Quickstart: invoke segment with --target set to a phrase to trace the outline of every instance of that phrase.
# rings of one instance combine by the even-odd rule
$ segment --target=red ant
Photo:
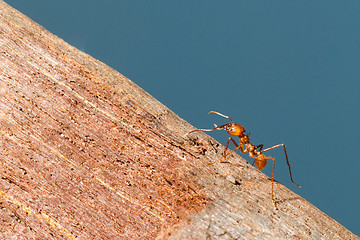
[[[211,129],[199,129],[189,132],[189,134],[198,131],[210,131],[219,130],[223,129],[233,136],[239,136],[239,145],[231,136],[227,141],[226,146],[223,155],[223,157],[216,161],[209,164],[211,165],[217,162],[223,162],[227,156],[239,149],[243,153],[248,153],[251,158],[254,158],[252,165],[256,164],[257,169],[262,170],[266,166],[268,158],[273,161],[272,172],[272,191],[271,196],[272,202],[276,209],[278,209],[275,202],[274,197],[274,177],[275,159],[274,157],[266,156],[263,153],[268,151],[279,147],[283,147],[287,163],[289,170],[291,182],[295,185],[301,187],[293,181],[292,177],[291,170],[285,145],[283,144],[279,144],[266,149],[262,150],[263,144],[258,145],[254,145],[250,143],[249,134],[245,134],[245,128],[239,124],[234,123],[231,117],[222,114],[214,111],[210,111],[209,114],[214,113],[230,120],[231,123],[218,126],[214,124],[215,127]],[[228,147],[231,140],[236,147],[236,148],[227,153]]]

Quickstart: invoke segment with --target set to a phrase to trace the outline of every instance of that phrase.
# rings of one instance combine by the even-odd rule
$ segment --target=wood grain
[[[124,76],[99,61],[69,45],[0,0],[0,214],[0,239],[260,239],[360,239],[344,227],[299,196],[277,182],[275,193],[279,209],[275,210],[270,200],[271,182],[268,177],[254,168],[246,161],[235,154],[230,157],[228,162],[211,166],[206,163],[218,160],[224,147],[204,133],[186,134],[194,128]]]

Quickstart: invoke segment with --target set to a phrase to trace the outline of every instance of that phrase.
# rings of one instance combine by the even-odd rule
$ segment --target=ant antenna
[[[216,114],[225,118],[229,119],[231,122],[232,123],[233,123],[233,119],[232,121],[231,117],[225,115],[215,111],[210,111],[209,114],[215,113]]]

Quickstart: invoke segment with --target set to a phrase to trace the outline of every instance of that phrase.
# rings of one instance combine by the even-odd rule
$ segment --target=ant
[[[216,161],[209,164],[209,165],[213,165],[217,162],[223,162],[226,158],[229,155],[239,149],[243,153],[248,153],[250,157],[254,159],[252,167],[255,163],[258,170],[262,170],[266,165],[269,158],[273,161],[272,170],[272,190],[271,197],[273,205],[277,209],[276,203],[274,199],[274,179],[275,159],[274,157],[266,156],[263,153],[274,149],[279,147],[283,147],[290,175],[290,179],[293,184],[299,187],[302,187],[293,181],[292,176],[291,169],[285,145],[281,144],[276,145],[263,150],[263,144],[257,145],[253,145],[250,141],[250,133],[245,134],[246,131],[244,127],[239,124],[233,122],[232,118],[230,117],[214,111],[210,111],[209,114],[216,114],[225,118],[230,119],[231,123],[218,126],[214,123],[214,128],[210,129],[200,129],[194,130],[188,133],[189,134],[198,131],[210,131],[219,130],[223,129],[233,136],[239,136],[239,145],[231,136],[227,141],[225,149],[222,157]],[[230,141],[237,147],[226,154]]]

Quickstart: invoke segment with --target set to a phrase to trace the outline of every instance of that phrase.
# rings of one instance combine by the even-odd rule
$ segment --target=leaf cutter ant
[[[222,157],[216,161],[209,164],[211,165],[217,162],[223,162],[226,158],[229,155],[239,149],[243,153],[248,153],[250,157],[254,159],[252,165],[255,164],[258,170],[262,170],[266,165],[269,158],[273,161],[272,170],[272,191],[271,196],[272,202],[275,208],[278,209],[274,198],[274,179],[275,159],[274,157],[266,156],[263,153],[274,149],[279,147],[283,147],[284,152],[289,170],[290,178],[291,181],[295,186],[302,187],[293,181],[292,176],[291,169],[285,145],[284,144],[280,144],[267,148],[263,150],[263,144],[257,145],[253,145],[250,141],[250,133],[246,134],[245,135],[246,129],[241,125],[233,122],[232,118],[215,111],[210,111],[209,114],[216,114],[228,119],[232,122],[230,123],[218,126],[214,123],[214,128],[210,129],[200,129],[194,130],[188,133],[189,134],[198,131],[208,131],[221,130],[223,129],[231,135],[236,137],[237,135],[239,138],[239,144],[231,137],[228,138],[224,152]],[[237,147],[233,150],[232,150],[227,153],[230,141]]]

